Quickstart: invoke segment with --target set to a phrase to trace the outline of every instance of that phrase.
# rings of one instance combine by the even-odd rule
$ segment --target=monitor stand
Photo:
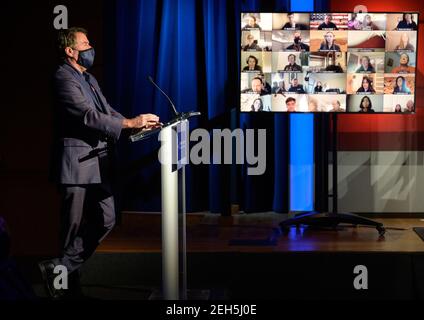
[[[380,236],[383,237],[386,230],[383,224],[367,218],[351,213],[339,213],[337,204],[338,200],[338,183],[337,175],[338,171],[337,148],[337,112],[332,112],[333,128],[333,132],[332,139],[333,137],[332,156],[333,164],[332,171],[333,189],[332,198],[333,207],[331,212],[308,212],[297,214],[292,218],[282,221],[279,225],[283,233],[289,232],[290,227],[294,226],[299,227],[302,225],[311,227],[328,228],[336,228],[341,224],[346,224],[358,226],[359,225],[374,227],[376,228]]]

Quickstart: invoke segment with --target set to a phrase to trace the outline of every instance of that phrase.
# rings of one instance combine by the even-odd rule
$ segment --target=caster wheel
[[[383,227],[377,227],[377,231],[378,231],[380,236],[384,236],[385,235],[386,229]]]

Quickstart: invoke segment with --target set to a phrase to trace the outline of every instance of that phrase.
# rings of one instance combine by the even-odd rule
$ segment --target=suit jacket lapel
[[[107,110],[103,106],[98,104],[103,104],[102,100],[97,103],[96,94],[92,90],[89,83],[85,80],[84,75],[80,73],[73,67],[67,63],[63,64],[70,72],[75,79],[76,80],[80,83],[84,95],[90,103],[90,106],[104,113],[107,113]],[[98,94],[98,98],[101,99],[100,94]]]

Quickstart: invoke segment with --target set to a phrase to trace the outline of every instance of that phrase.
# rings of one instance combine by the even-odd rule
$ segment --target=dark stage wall
[[[0,215],[4,216],[12,234],[12,246],[14,254],[47,254],[56,252],[58,242],[57,234],[59,218],[59,201],[55,186],[48,181],[50,147],[51,139],[51,110],[50,79],[56,57],[54,46],[53,9],[58,1],[27,1],[23,2],[9,1],[8,5],[2,2],[0,11],[2,23],[7,27],[4,39],[2,34],[2,51],[6,50],[6,59],[1,61],[7,72],[3,73],[2,95],[0,137]],[[96,39],[95,46],[99,48],[103,47],[103,26],[102,1],[98,0],[91,1],[60,1],[60,4],[66,5],[69,11],[69,24],[84,26],[89,29],[92,37]],[[102,75],[103,49],[97,50],[96,65],[92,71],[101,83]]]
[[[51,111],[50,78],[56,58],[53,42],[55,31],[52,24],[54,18],[53,9],[56,4],[66,5],[69,11],[69,25],[85,26],[89,31],[89,36],[96,48],[96,62],[92,72],[104,88],[107,84],[103,76],[103,70],[107,70],[104,61],[110,61],[110,37],[106,37],[106,30],[110,30],[112,21],[105,21],[106,5],[112,2],[99,0],[83,1],[69,1],[11,2],[0,5],[1,23],[5,28],[4,40],[1,52],[6,54],[4,61],[5,74],[2,89],[2,120],[0,128],[0,215],[4,216],[12,232],[13,254],[47,254],[55,252],[58,244],[56,232],[59,220],[59,200],[54,185],[48,182],[50,145],[51,141]],[[405,147],[422,150],[419,140],[412,138],[413,144],[404,135],[395,130],[406,127],[418,128],[420,133],[424,132],[422,117],[422,108],[418,108],[416,118],[408,120],[408,116],[399,118],[398,125],[387,126],[386,115],[377,116],[379,120],[370,127],[364,128],[355,121],[339,121],[342,150],[376,150],[370,142],[379,141],[381,148],[381,140],[374,137],[386,132],[402,137],[391,141],[406,141],[407,143],[395,146],[395,150],[401,150]],[[424,12],[424,2],[411,0],[398,2],[390,1],[392,5],[376,0],[367,1],[370,10],[387,11],[414,10]],[[330,10],[350,11],[357,2],[349,0],[341,1],[331,1]],[[422,52],[424,44],[423,16],[421,16],[419,44]],[[424,83],[422,75],[423,60],[419,54],[420,68],[420,77],[417,83]],[[274,9],[271,1],[263,1],[261,8]],[[362,145],[358,146],[352,145],[347,139],[353,135],[355,141],[361,141]],[[370,140],[358,139],[359,134],[365,132]],[[239,7],[255,2],[242,0]],[[418,107],[422,107],[423,101],[422,95],[417,101]],[[253,179],[248,181],[251,185],[255,184]],[[111,96],[110,92],[105,92],[107,97]],[[258,189],[263,185],[256,183]],[[255,199],[252,191],[251,198]]]

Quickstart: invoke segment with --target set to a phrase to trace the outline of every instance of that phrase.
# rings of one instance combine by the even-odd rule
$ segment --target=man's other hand
[[[157,115],[151,114],[143,114],[131,119],[124,119],[123,122],[123,128],[142,129],[147,128],[145,129],[150,129],[155,127],[160,126],[159,118]]]

